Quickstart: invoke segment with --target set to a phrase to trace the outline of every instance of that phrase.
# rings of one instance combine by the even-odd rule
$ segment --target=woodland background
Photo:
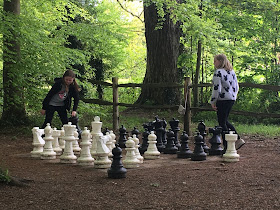
[[[0,102],[1,126],[41,126],[44,117],[39,114],[42,101],[53,83],[55,77],[61,77],[66,68],[72,68],[76,72],[78,82],[81,88],[81,98],[97,98],[112,101],[112,90],[103,86],[94,84],[91,80],[110,81],[112,77],[119,77],[119,83],[176,83],[183,84],[184,77],[190,76],[193,84],[210,83],[214,69],[213,62],[214,54],[225,53],[232,63],[240,82],[247,82],[261,84],[280,85],[279,10],[279,0],[249,0],[243,1],[225,0],[153,0],[135,1],[113,0],[50,0],[46,1],[32,0],[0,0],[1,29],[0,38],[0,78]],[[183,103],[183,90],[166,88],[153,89],[123,88],[119,90],[119,102],[126,103],[179,105]],[[256,112],[271,113],[280,113],[279,92],[241,87],[234,109]],[[110,126],[112,107],[86,103],[81,101],[79,105],[79,117],[82,125],[89,124],[97,114]],[[197,106],[208,106],[211,92],[211,87],[194,90],[193,103]],[[279,119],[238,116],[232,116],[232,119],[238,122],[253,124],[258,123],[279,125]],[[215,113],[197,113],[196,119],[215,119]],[[53,124],[59,126],[59,120],[56,118]],[[162,109],[154,112],[158,115]]]

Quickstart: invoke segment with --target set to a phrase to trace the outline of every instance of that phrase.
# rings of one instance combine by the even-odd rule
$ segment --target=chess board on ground
[[[240,160],[234,163],[224,163],[219,156],[208,157],[206,161],[192,161],[188,159],[178,159],[176,155],[166,154],[161,154],[158,160],[146,160],[140,167],[128,170],[126,179],[108,179],[106,169],[96,169],[86,166],[62,164],[55,160],[43,160],[31,158],[29,153],[32,149],[32,136],[24,136],[12,134],[0,134],[0,167],[8,169],[10,174],[23,184],[10,185],[0,184],[0,202],[1,208],[6,210],[13,209],[102,209],[210,209],[280,209],[280,203],[279,197],[280,191],[280,138],[267,138],[260,136],[243,136],[247,144],[239,150]]]

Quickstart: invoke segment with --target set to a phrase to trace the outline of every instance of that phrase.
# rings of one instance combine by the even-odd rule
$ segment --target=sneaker
[[[245,143],[246,142],[242,139],[238,139],[235,143],[236,150],[240,149]]]

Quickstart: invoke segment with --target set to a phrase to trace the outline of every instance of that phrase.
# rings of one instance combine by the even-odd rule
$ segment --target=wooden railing
[[[110,87],[112,87],[113,91],[113,100],[112,102],[99,99],[88,99],[82,98],[83,102],[96,104],[103,105],[109,105],[113,106],[113,130],[116,131],[119,127],[119,106],[132,107],[144,108],[163,109],[167,109],[178,108],[179,105],[145,105],[135,104],[119,103],[118,101],[119,97],[118,90],[119,87],[134,87],[132,88],[138,87],[142,88],[143,87],[157,87],[180,88],[184,88],[184,98],[186,98],[186,111],[184,117],[184,130],[191,136],[191,110],[198,111],[213,111],[212,107],[191,107],[191,89],[194,87],[210,87],[213,85],[210,83],[202,83],[197,85],[191,84],[191,80],[190,77],[186,77],[185,80],[184,85],[178,84],[155,83],[147,84],[140,84],[132,83],[122,84],[118,84],[118,78],[112,78],[112,83],[93,80],[89,80],[93,84],[100,85]],[[280,118],[280,114],[266,113],[259,113],[243,111],[232,111],[230,112],[239,115],[252,116],[259,117],[276,118]],[[280,86],[268,85],[257,84],[247,83],[239,83],[239,87],[256,88],[274,91],[280,91]]]

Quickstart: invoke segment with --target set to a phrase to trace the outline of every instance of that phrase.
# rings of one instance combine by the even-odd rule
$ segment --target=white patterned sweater
[[[214,74],[213,77],[212,84],[213,82],[212,94],[210,103],[212,104],[216,104],[217,100],[236,100],[239,87],[236,75],[234,71],[233,70],[229,71],[224,69],[217,69]]]

